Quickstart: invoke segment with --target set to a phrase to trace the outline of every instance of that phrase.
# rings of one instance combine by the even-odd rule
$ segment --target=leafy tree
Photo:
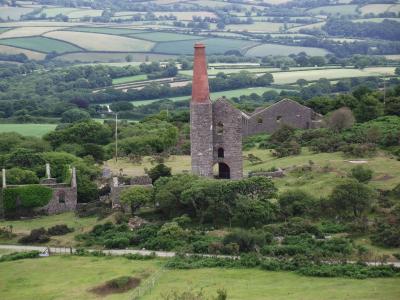
[[[282,214],[286,217],[292,217],[301,216],[305,215],[310,214],[315,204],[315,199],[310,195],[304,191],[300,190],[290,190],[282,193],[279,197],[278,201],[280,208]]]
[[[90,119],[90,117],[89,113],[83,110],[77,108],[73,108],[64,112],[62,115],[61,122],[64,123],[72,123],[79,122],[81,121]]]
[[[276,206],[268,201],[262,198],[258,197],[252,197],[241,195],[239,195],[236,200],[235,208],[233,214],[233,223],[239,226],[244,227],[256,227],[264,225],[273,222],[276,218]]]
[[[6,171],[7,184],[13,184],[17,185],[22,184],[32,184],[39,183],[39,179],[36,174],[35,172],[14,167]]]
[[[372,179],[373,171],[370,169],[360,165],[351,169],[351,176],[361,183],[367,183]]]
[[[355,116],[358,122],[365,122],[370,120],[375,119],[382,115],[383,111],[383,106],[381,102],[373,96],[371,95],[370,95],[362,97],[359,101],[359,102],[354,111]]]
[[[122,191],[120,198],[121,199],[121,203],[129,205],[131,209],[131,213],[133,214],[142,206],[147,203],[149,203],[152,198],[152,189],[142,186],[135,186],[128,189]]]
[[[147,173],[152,180],[153,183],[158,179],[161,177],[166,177],[171,176],[171,168],[167,167],[165,164],[161,163],[162,164],[158,164],[154,167],[147,171]]]
[[[355,119],[352,112],[349,108],[345,107],[343,107],[334,111],[328,116],[327,121],[329,128],[337,132],[340,132],[345,129],[352,127],[355,121]]]
[[[343,183],[336,186],[333,190],[330,196],[330,200],[333,208],[335,212],[344,216],[351,216],[359,218],[369,209],[375,197],[375,192],[367,186],[355,180],[348,180]]]
[[[400,97],[388,97],[385,102],[385,115],[395,115],[400,116]]]

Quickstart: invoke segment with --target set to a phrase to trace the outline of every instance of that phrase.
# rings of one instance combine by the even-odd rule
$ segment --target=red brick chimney
[[[210,103],[209,88],[207,69],[207,66],[205,49],[205,45],[201,43],[196,43],[194,47],[194,59],[193,70],[192,93],[192,103]]]

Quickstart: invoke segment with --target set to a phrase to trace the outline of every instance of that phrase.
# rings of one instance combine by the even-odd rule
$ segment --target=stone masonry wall
[[[77,204],[77,187],[62,187],[58,185],[54,187],[49,186],[53,189],[53,194],[51,199],[47,205],[38,209],[43,210],[47,212],[47,214],[56,214],[65,212],[70,211],[75,211]]]
[[[213,163],[224,163],[230,167],[230,179],[239,179],[243,177],[243,168],[242,145],[242,113],[231,105],[229,102],[222,98],[213,103],[213,149]],[[224,154],[223,158],[218,157],[218,151],[219,147],[223,149]]]
[[[196,175],[211,177],[213,176],[213,150],[212,121],[213,123],[212,114],[212,105],[210,101],[203,103],[191,103],[190,115],[191,129],[190,135],[191,141],[191,157],[192,173]]]
[[[245,135],[251,135],[261,133],[272,133],[284,124],[297,128],[306,129],[318,127],[318,121],[321,117],[309,108],[289,99],[285,99],[270,106],[251,115],[247,120],[244,117],[243,123],[245,127],[244,132]]]

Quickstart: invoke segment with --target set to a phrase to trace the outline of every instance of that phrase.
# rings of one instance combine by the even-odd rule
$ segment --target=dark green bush
[[[373,171],[370,169],[360,165],[351,169],[351,176],[357,180],[362,183],[366,183],[370,181],[372,179]]]
[[[59,224],[61,225],[56,225],[49,228],[48,229],[47,231],[50,236],[60,235],[64,235],[69,233],[74,231],[73,230],[73,229],[68,227],[68,226],[64,224]]]
[[[24,259],[33,258],[38,258],[40,253],[39,251],[31,251],[27,252],[16,252],[9,254],[4,255],[0,257],[0,262],[12,261]]]
[[[49,241],[50,239],[48,235],[46,230],[43,227],[41,228],[31,230],[30,234],[21,238],[20,238],[18,242],[23,244],[38,243],[44,243]]]

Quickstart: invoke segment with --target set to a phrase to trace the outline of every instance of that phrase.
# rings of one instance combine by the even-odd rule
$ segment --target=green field
[[[296,54],[301,52],[305,52],[311,56],[323,56],[329,53],[326,49],[311,47],[291,46],[275,44],[262,44],[249,49],[246,53],[247,56],[256,56],[279,55],[285,55]]]
[[[47,53],[49,53],[53,51],[59,53],[81,51],[81,49],[69,43],[49,38],[43,37],[23,37],[19,38],[1,39],[0,44],[5,45],[23,48],[25,49],[37,51]]]
[[[347,78],[356,77],[377,76],[381,76],[394,75],[395,67],[372,67],[370,68],[366,68],[362,70],[346,68],[347,69],[326,69],[321,72],[321,70],[310,70],[298,71],[278,72],[273,74],[275,84],[284,84],[295,83],[299,79],[305,79],[310,81],[317,80],[321,78],[332,79]]]
[[[143,32],[142,30],[138,30],[123,28],[118,28],[98,27],[90,27],[78,26],[80,27],[75,27],[67,29],[70,31],[86,32],[93,33],[102,33],[106,34],[123,35],[138,33]]]
[[[55,124],[0,124],[0,133],[5,132],[16,132],[22,135],[27,136],[35,136],[40,137],[49,132],[54,130],[55,129],[57,125]]]
[[[141,33],[129,35],[140,39],[151,40],[149,41],[160,42],[176,41],[187,40],[193,40],[202,39],[202,37],[193,35],[179,34],[175,33],[163,32],[148,32],[144,33]]]
[[[89,52],[70,53],[58,56],[56,59],[68,61],[94,62],[125,62],[128,55],[132,55],[133,61],[141,62],[148,61],[153,61],[166,60],[177,57],[175,55],[161,54],[157,54],[146,52],[139,53],[125,52],[114,53],[104,52],[91,52],[87,51]]]
[[[356,8],[359,6],[355,5],[333,5],[329,6],[323,6],[310,9],[307,12],[314,14],[324,14],[335,15],[339,14],[344,15],[353,15],[357,14]]]
[[[154,44],[152,42],[121,36],[97,33],[86,32],[72,31],[68,31],[64,30],[62,31],[54,31],[46,33],[44,36],[56,39],[77,45],[80,47],[90,51],[109,51],[126,52],[130,51],[141,52],[146,52],[151,50]]]
[[[280,32],[283,28],[284,30],[284,23],[262,22],[255,22],[251,24],[230,24],[226,26],[225,30],[238,31],[260,32],[272,33],[275,33]],[[286,24],[288,28],[292,27],[296,24],[290,23]]]
[[[19,20],[21,16],[28,13],[33,11],[33,8],[21,7],[15,7],[3,6],[1,7],[0,8],[0,18],[4,20],[10,19],[11,20]]]
[[[265,87],[256,87],[252,88],[245,88],[241,89],[224,91],[216,92],[212,92],[211,95],[212,100],[216,100],[221,97],[225,96],[226,98],[239,97],[243,95],[249,95],[253,93],[260,95],[267,91],[274,90],[278,92],[278,93],[282,90],[278,89]],[[131,103],[136,106],[149,104],[160,100],[167,99],[165,98],[159,98],[161,99],[146,100],[136,101],[132,101]],[[187,100],[188,102],[191,97],[192,96],[178,96],[180,97],[175,97],[167,98],[173,101],[182,101]]]
[[[142,81],[147,79],[147,75],[145,74],[139,74],[141,75],[130,76],[113,79],[112,82],[113,85],[120,84],[128,83],[133,82]]]
[[[206,45],[208,55],[213,54],[222,54],[229,50],[237,50],[245,52],[246,49],[257,44],[257,43],[250,41],[239,40],[219,38],[211,38],[200,41]],[[193,46],[194,42],[191,40],[186,41],[168,42],[158,43],[153,49],[154,52],[167,53],[173,54],[175,53],[184,55],[185,54],[189,55],[193,53]]]
[[[301,299],[318,300],[397,300],[400,293],[400,278],[374,279],[359,280],[340,278],[321,278],[305,277],[286,272],[270,272],[254,269],[209,269],[185,270],[169,270],[161,271],[166,260],[135,261],[117,257],[105,257],[54,256],[47,258],[42,258],[1,263],[0,274],[0,298],[9,300],[54,299],[86,299],[99,299],[99,297],[91,293],[90,289],[112,279],[122,276],[131,276],[144,279],[156,278],[154,289],[149,288],[147,294],[140,299],[149,300],[159,300],[174,291],[202,291],[208,297],[215,296],[217,290],[222,288],[227,291],[229,300],[297,300]],[[136,291],[132,290],[127,292],[108,296],[106,300],[133,299]]]

